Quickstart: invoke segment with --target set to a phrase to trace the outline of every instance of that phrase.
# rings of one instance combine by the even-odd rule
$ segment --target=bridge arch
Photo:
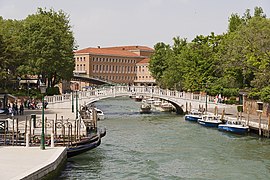
[[[141,95],[145,97],[150,97],[162,99],[167,101],[173,104],[176,108],[177,114],[183,114],[184,110],[187,110],[188,108],[187,106],[190,105],[189,108],[191,108],[191,105],[195,108],[201,107],[205,107],[207,103],[207,108],[213,108],[217,107],[220,109],[226,108],[231,105],[220,104],[220,103],[217,104],[209,100],[212,97],[206,97],[205,95],[189,93],[186,92],[174,91],[153,86],[112,86],[110,87],[105,87],[98,89],[77,92],[78,94],[78,100],[81,105],[88,103],[94,102],[105,98],[121,96]],[[62,94],[64,95],[51,96],[47,96],[46,99],[49,104],[49,108],[67,108],[71,107],[73,94]],[[74,104],[74,97],[73,101]]]

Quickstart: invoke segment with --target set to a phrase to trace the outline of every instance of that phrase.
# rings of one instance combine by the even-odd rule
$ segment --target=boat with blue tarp
[[[202,112],[197,110],[193,110],[188,114],[186,114],[184,118],[186,119],[184,120],[195,122],[199,121],[197,120],[202,118]]]
[[[219,124],[218,126],[218,130],[234,133],[239,134],[244,134],[248,132],[249,132],[249,126],[248,126],[244,123],[236,118],[230,118],[229,120],[228,118],[226,124]]]
[[[202,115],[202,118],[200,119],[198,119],[198,123],[204,126],[209,127],[218,127],[219,124],[223,124],[225,122],[221,120],[221,116],[212,114],[208,114],[206,115]]]

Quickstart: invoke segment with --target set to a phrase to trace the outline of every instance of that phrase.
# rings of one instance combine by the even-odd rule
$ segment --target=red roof
[[[137,63],[138,64],[144,64],[149,63],[150,59],[148,58],[146,58]]]
[[[113,49],[107,48],[84,48],[86,49],[79,50],[75,52],[76,54],[79,53],[86,53],[98,55],[106,55],[117,56],[134,57],[141,57],[135,53],[128,51],[115,49],[111,48]]]
[[[107,49],[122,50],[130,51],[134,50],[149,51],[153,51],[155,50],[151,48],[146,46],[118,46],[114,47],[106,47],[102,49]]]

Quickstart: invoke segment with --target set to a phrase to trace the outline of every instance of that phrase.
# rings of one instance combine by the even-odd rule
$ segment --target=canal
[[[174,114],[168,113],[155,112],[152,114],[143,115],[139,114],[139,103],[127,98],[113,98],[95,102],[96,106],[104,111],[106,119],[98,122],[99,126],[106,127],[107,131],[107,135],[102,139],[102,144],[97,148],[88,152],[68,160],[67,164],[59,179],[124,179],[133,180],[144,179],[148,180],[157,179],[170,179],[174,180],[183,179],[253,179],[270,179],[270,140],[253,135],[246,135],[246,136],[230,134],[213,129],[203,127],[198,124],[185,121],[183,117]]]

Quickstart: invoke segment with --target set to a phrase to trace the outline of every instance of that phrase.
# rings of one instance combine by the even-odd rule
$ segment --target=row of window
[[[111,58],[96,57],[94,57],[92,58],[93,62],[108,62],[123,63],[134,63],[135,65],[136,61],[137,60],[125,59]]]
[[[85,71],[86,69],[86,68],[85,64],[79,64],[81,65],[77,64],[76,71]]]
[[[94,76],[94,78],[97,78],[107,80],[135,80],[136,78],[137,77],[123,76]]]
[[[101,73],[105,72],[114,73],[135,73],[137,69],[136,66],[132,67],[133,66],[118,66],[102,65],[93,65],[93,72],[96,73]],[[86,65],[84,64],[77,64],[76,71],[86,71]],[[144,69],[141,69],[139,65],[139,72],[144,72]]]
[[[136,71],[136,66],[132,67],[134,66],[118,66],[102,65],[93,65],[92,69],[94,73],[95,72],[106,72],[121,73],[135,73]]]
[[[143,76],[141,77],[140,75],[137,79],[137,77],[123,76],[94,76],[94,78],[96,78],[108,80],[135,80],[140,79],[145,77]],[[151,76],[145,76],[146,80],[148,78],[151,78]]]
[[[74,60],[79,61],[86,61],[86,57],[74,57]]]
[[[148,78],[152,78],[152,76],[145,76],[146,80]],[[139,79],[144,78],[144,76],[139,76]]]
[[[142,72],[140,71],[144,72],[145,69],[143,68],[148,68],[148,66],[137,66],[139,72]]]

